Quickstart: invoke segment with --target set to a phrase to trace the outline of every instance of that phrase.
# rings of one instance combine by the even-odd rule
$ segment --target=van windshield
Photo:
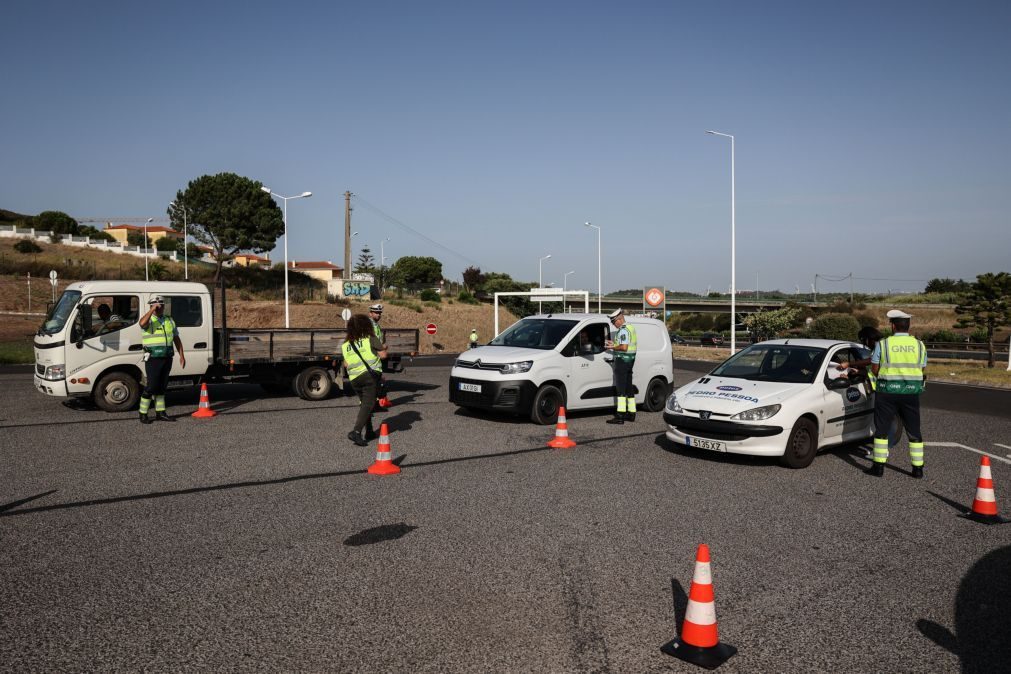
[[[67,290],[61,296],[57,303],[51,307],[42,326],[40,327],[39,334],[51,335],[62,331],[74,309],[81,297],[81,292],[76,290]]]
[[[522,319],[508,328],[490,342],[490,346],[505,346],[549,350],[556,348],[578,322],[573,320],[535,318],[533,319]]]

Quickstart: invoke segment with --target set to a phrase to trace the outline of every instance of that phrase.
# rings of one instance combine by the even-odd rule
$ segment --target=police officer
[[[622,424],[626,421],[634,422],[636,413],[636,405],[633,384],[633,371],[637,347],[637,338],[635,328],[626,322],[622,308],[609,314],[609,318],[612,324],[617,330],[613,340],[606,340],[605,347],[613,352],[613,372],[616,395],[616,413],[614,418],[606,422],[610,424]]]
[[[153,423],[148,414],[153,397],[155,403],[156,419],[163,421],[176,421],[166,414],[165,393],[174,355],[173,345],[179,352],[180,366],[185,367],[186,362],[182,344],[174,320],[164,314],[164,299],[156,295],[149,300],[150,310],[140,318],[139,323],[142,333],[142,344],[145,354],[146,386],[141,395],[139,410],[141,422],[145,424]]]
[[[469,336],[469,348],[472,349],[477,348],[478,344],[478,333],[476,328],[473,328]]]
[[[358,396],[360,404],[353,430],[348,433],[348,438],[358,446],[367,446],[370,439],[376,437],[372,422],[372,414],[376,401],[381,373],[381,359],[387,355],[373,329],[373,324],[366,315],[358,314],[351,317],[347,326],[347,338],[342,347],[343,365],[347,371],[351,386]]]
[[[383,332],[379,324],[382,316],[384,306],[380,303],[369,306],[369,312],[368,316],[371,321],[373,331],[382,351],[384,352],[383,359],[387,358],[385,354],[387,347]],[[380,376],[377,395],[378,404],[381,409],[389,406],[389,402],[387,394],[385,377]],[[383,368],[380,366],[379,371],[382,372]]]
[[[873,476],[882,477],[888,457],[888,432],[895,417],[901,419],[907,433],[913,478],[923,478],[924,450],[920,421],[920,395],[924,387],[924,371],[928,360],[924,343],[908,334],[911,315],[899,310],[890,310],[887,314],[892,330],[892,336],[885,338],[877,344],[871,357],[871,371],[876,379],[875,405],[874,409],[875,433],[873,448],[873,465],[866,472]]]

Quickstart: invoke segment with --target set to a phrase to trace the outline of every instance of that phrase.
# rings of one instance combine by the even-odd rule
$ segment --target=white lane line
[[[1011,446],[1005,444],[999,443],[994,443],[996,446],[1001,447],[1005,449],[1011,450]]]
[[[924,442],[924,446],[947,447],[955,447],[974,452],[981,455],[985,455],[1002,462],[1011,465],[1011,459],[1003,457],[958,443],[950,442]]]

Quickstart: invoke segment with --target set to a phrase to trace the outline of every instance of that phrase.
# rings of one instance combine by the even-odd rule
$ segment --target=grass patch
[[[942,381],[1007,388],[1011,388],[1011,371],[1007,371],[1007,363],[998,360],[994,368],[987,368],[985,361],[929,361],[927,368],[928,387],[930,380]]]
[[[0,364],[29,364],[34,362],[34,350],[31,342],[19,341],[14,342],[0,342]]]

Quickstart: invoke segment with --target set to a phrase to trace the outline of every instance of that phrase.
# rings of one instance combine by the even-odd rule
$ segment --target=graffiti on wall
[[[369,297],[372,290],[372,283],[365,281],[348,280],[339,279],[328,282],[328,293],[331,295],[341,299],[360,299]]]

